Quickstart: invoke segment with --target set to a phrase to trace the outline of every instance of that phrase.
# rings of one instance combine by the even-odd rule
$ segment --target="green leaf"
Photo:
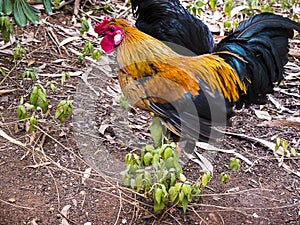
[[[184,183],[182,186],[182,188],[181,188],[185,195],[187,196],[191,195],[192,189],[190,184],[188,184]]]
[[[30,98],[30,103],[35,106],[37,105],[38,93],[38,87],[36,86],[34,86],[31,93]]]
[[[135,189],[136,186],[135,179],[131,178],[130,181],[130,185],[131,189]]]
[[[153,157],[151,153],[149,152],[145,153],[145,154],[143,158],[143,161],[145,166],[149,166]]]
[[[163,190],[161,188],[157,187],[154,189],[154,198],[157,203],[160,204],[162,198]]]
[[[10,15],[12,13],[13,9],[13,0],[3,0],[3,9],[2,9],[5,15]],[[19,0],[14,0],[17,1]]]
[[[122,181],[125,187],[129,187],[130,185],[130,178],[129,180],[128,176],[124,175],[122,177]]]
[[[179,182],[174,185],[174,186],[178,192],[180,190],[183,184],[184,183]]]
[[[281,145],[285,152],[286,150],[287,152],[288,147],[287,142],[287,140],[283,138],[281,142]]]
[[[228,174],[227,174],[224,172],[223,171],[220,175],[220,178],[221,182],[226,183],[227,182],[229,178]]]
[[[90,43],[92,42],[87,41],[84,46],[83,51],[84,54],[91,54],[94,50],[94,48],[92,44]]]
[[[278,150],[281,144],[281,140],[280,137],[276,137],[275,151],[279,151]]]
[[[57,106],[57,108],[55,114],[55,118],[60,120],[61,123],[63,123],[67,117],[72,115],[73,110],[73,106],[71,101],[68,99],[66,100],[62,100]]]
[[[25,106],[23,105],[19,105],[17,108],[18,121],[19,120],[20,120],[28,118],[28,114]]]
[[[38,93],[37,106],[38,106],[44,111],[42,112],[46,112],[48,109],[48,101],[46,97],[46,90],[42,88],[40,88],[38,89]]]
[[[156,154],[154,154],[152,159],[152,163],[153,167],[157,169],[159,164],[159,159],[160,157],[158,153]]]
[[[159,212],[163,209],[164,209],[165,204],[164,203],[162,200],[160,203],[157,203],[155,200],[154,205],[154,210],[155,212]]]
[[[186,182],[186,178],[184,174],[182,173],[180,173],[179,178],[180,181],[182,182]]]
[[[30,117],[29,124],[30,124],[29,131],[30,133],[34,131],[34,125],[38,124],[37,123],[37,121],[35,115],[34,114]]]
[[[154,149],[153,145],[146,144],[148,145],[144,145],[146,146],[144,147],[147,152],[152,152]]]
[[[164,151],[164,156],[163,157],[165,160],[172,156],[173,154],[173,149],[171,147],[167,147]]]
[[[202,176],[201,180],[202,182],[203,187],[206,187],[208,183],[209,182],[211,177],[210,173],[206,171]]]
[[[203,1],[198,0],[198,1],[195,2],[195,6],[198,8],[200,8],[206,5],[205,4]]]
[[[126,167],[128,165],[133,165],[133,162],[132,153],[129,153],[125,155],[125,163]]]
[[[209,0],[209,4],[212,10],[212,11],[216,11],[216,8],[217,0]]]
[[[159,146],[161,143],[163,132],[163,130],[160,119],[157,117],[153,117],[150,127],[150,130],[151,136],[155,144],[155,146]]]
[[[128,110],[130,107],[130,105],[127,99],[122,95],[120,98],[119,103],[121,108],[125,108],[123,109]]]
[[[134,152],[133,156],[135,161],[135,164],[139,167],[141,164],[140,157],[136,154]]]
[[[16,48],[13,48],[13,57],[15,61],[19,59],[22,59],[25,54],[26,54],[26,50],[23,48],[22,48],[20,44],[19,45],[18,43]]]
[[[89,24],[87,20],[83,17],[80,21],[81,23],[80,34],[84,34],[82,33],[87,32],[89,31]]]
[[[57,87],[52,83],[50,84],[50,88],[53,92],[56,91]]]
[[[54,9],[57,9],[55,10],[59,9],[61,1],[59,0],[53,0],[54,5]]]
[[[169,157],[169,158],[165,160],[165,164],[167,169],[169,170],[173,168],[174,168],[174,158],[173,157]]]
[[[143,174],[138,174],[135,180],[136,185],[136,189],[138,193],[141,189],[142,187],[143,178]]]
[[[182,169],[177,158],[174,157],[174,166],[176,170],[176,172],[181,173],[182,171]]]
[[[185,196],[184,192],[182,191],[180,191],[179,196],[179,201],[182,202]]]
[[[15,0],[14,3],[14,18],[17,25],[23,27],[21,26],[26,26],[27,22],[26,16],[25,15],[24,10],[22,6],[20,1],[22,0]]]
[[[2,13],[3,5],[3,0],[0,0],[0,15]]]
[[[182,204],[183,209],[184,213],[186,212],[188,205],[188,200],[186,196],[185,195],[181,202]]]
[[[194,185],[192,192],[193,197],[195,200],[199,200],[200,199],[200,195],[201,191],[200,188],[200,184],[198,180]]]
[[[226,2],[225,0],[224,9],[224,14],[228,16],[228,14],[229,16],[231,12],[233,7],[233,1],[231,0],[227,0]]]
[[[174,186],[176,182],[176,175],[173,173],[171,173],[170,178],[170,186]]]
[[[6,16],[0,16],[0,32],[2,35],[2,39],[3,37],[4,42],[8,42],[12,33],[13,33],[13,28],[11,23],[8,17]],[[0,13],[1,15],[1,11],[0,9]]]
[[[38,24],[39,23],[39,19],[35,12],[34,11],[31,5],[30,5],[25,1],[27,0],[14,0],[16,1],[20,1],[27,19],[31,22],[35,24]]]
[[[169,193],[170,201],[174,203],[175,203],[176,200],[179,194],[177,189],[174,187],[170,187],[169,189]]]
[[[52,1],[50,0],[43,0],[43,5],[46,13],[48,14],[52,14]]]
[[[184,184],[182,188],[182,190],[185,194],[185,196],[189,202],[190,201],[192,200],[192,188],[190,184]]]
[[[95,60],[99,61],[100,60],[102,55],[102,51],[98,49],[97,49],[93,51],[92,54],[92,58]]]
[[[168,193],[166,189],[166,186],[163,184],[161,184],[161,187],[163,192],[163,196],[169,195],[168,194]]]
[[[295,148],[291,148],[290,151],[290,152],[292,156],[296,156],[297,154],[296,149]]]
[[[46,97],[46,90],[41,87],[39,87],[35,86],[32,91],[30,97],[30,103],[36,107],[38,106],[44,111],[42,112],[46,112],[48,108],[48,101]]]
[[[236,158],[232,157],[231,156],[229,166],[230,170],[238,172],[239,171],[241,166],[240,164],[240,160]]]

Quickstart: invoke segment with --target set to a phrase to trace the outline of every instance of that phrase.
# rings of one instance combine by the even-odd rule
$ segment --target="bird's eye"
[[[112,27],[110,27],[109,30],[110,32],[114,32],[114,28]]]

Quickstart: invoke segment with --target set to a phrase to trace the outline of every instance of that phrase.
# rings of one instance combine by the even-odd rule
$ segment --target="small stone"
[[[11,203],[15,203],[17,201],[13,198],[10,198],[7,200]]]

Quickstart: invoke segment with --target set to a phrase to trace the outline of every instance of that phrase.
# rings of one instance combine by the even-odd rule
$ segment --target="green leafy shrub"
[[[32,6],[25,0],[0,0],[0,28],[3,40],[6,42],[9,41],[9,36],[13,33],[13,29],[9,19],[10,16],[14,16],[13,17],[17,25],[22,27],[27,25],[28,21],[34,24],[35,24],[39,23],[39,19],[37,13],[41,12],[40,11],[40,10]],[[52,7],[53,1],[51,0],[42,0],[45,11],[48,15],[52,13]],[[56,6],[60,4],[60,0],[55,0],[54,2],[54,6]]]
[[[167,204],[174,204],[182,206],[185,213],[189,202],[199,199],[199,195],[209,182],[210,178],[210,174],[206,172],[195,182],[188,181],[183,172],[178,160],[178,156],[175,150],[175,143],[167,143],[162,145],[159,147],[155,148],[151,145],[146,145],[141,151],[141,156],[134,153],[128,153],[125,157],[126,170],[122,174],[122,179],[125,186],[130,187],[138,192],[142,192],[153,200],[154,211],[159,212],[164,209]]]

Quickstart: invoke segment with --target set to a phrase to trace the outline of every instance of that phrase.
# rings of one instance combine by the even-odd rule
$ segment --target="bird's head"
[[[124,37],[124,30],[116,24],[116,20],[112,18],[105,17],[102,21],[95,26],[94,30],[98,35],[103,36],[103,38],[100,44],[102,49],[107,53],[109,53],[113,51],[115,47],[117,47],[122,41]]]

